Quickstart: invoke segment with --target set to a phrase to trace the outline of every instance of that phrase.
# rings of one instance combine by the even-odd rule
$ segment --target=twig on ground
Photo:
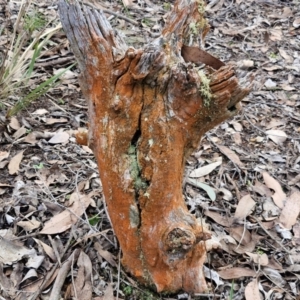
[[[59,271],[54,284],[50,295],[50,299],[53,300],[59,300],[61,296],[61,290],[67,276],[71,267],[71,266],[75,260],[77,260],[80,253],[80,249],[75,249],[74,251],[68,259],[63,263],[61,268]]]

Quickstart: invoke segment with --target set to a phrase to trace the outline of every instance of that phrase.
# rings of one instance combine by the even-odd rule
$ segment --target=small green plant
[[[171,4],[168,2],[164,2],[163,5],[163,9],[167,11],[171,10]]]
[[[142,20],[142,24],[148,27],[150,27],[151,26],[153,22],[150,20],[146,18],[143,18]]]
[[[257,254],[262,255],[265,253],[262,249],[258,248],[256,251]]]
[[[125,296],[130,296],[132,294],[133,290],[133,288],[132,287],[128,285],[129,286],[126,286],[123,288],[123,292]]]
[[[24,29],[31,33],[36,30],[39,30],[46,26],[47,22],[44,16],[40,13],[36,11],[32,11],[34,12],[30,12],[24,16]]]
[[[273,59],[277,59],[278,57],[278,55],[276,53],[272,52],[269,54],[269,58]]]
[[[92,217],[88,219],[90,225],[93,226],[97,225],[99,223],[100,219],[101,218],[97,215],[96,215],[92,216]]]
[[[229,299],[232,300],[233,300],[234,294],[234,281],[233,279],[231,286],[230,294],[229,295]]]
[[[45,166],[43,165],[45,164],[41,163],[37,165],[32,166],[36,169],[39,170],[43,168]]]

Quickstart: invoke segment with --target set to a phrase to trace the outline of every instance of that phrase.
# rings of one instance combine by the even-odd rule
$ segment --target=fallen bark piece
[[[177,0],[164,29],[162,35],[142,49],[129,48],[119,34],[113,30],[103,13],[71,1],[61,0],[59,7],[62,24],[78,63],[81,73],[80,83],[89,108],[89,121],[88,144],[93,151],[96,157],[109,214],[123,253],[122,264],[136,278],[159,291],[174,292],[181,290],[192,292],[202,292],[207,289],[202,268],[206,255],[205,241],[210,238],[210,234],[199,223],[194,216],[189,214],[182,195],[182,182],[185,159],[197,148],[202,135],[207,131],[238,112],[240,100],[250,92],[250,78],[240,78],[240,84],[233,68],[226,65],[199,48],[203,41],[209,27],[203,16],[205,4],[202,0]],[[198,55],[191,57],[191,50]]]

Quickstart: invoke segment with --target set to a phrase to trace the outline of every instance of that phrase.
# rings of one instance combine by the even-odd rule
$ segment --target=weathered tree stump
[[[61,0],[59,9],[63,26],[79,65],[81,72],[80,84],[89,106],[89,144],[97,159],[105,197],[113,227],[123,252],[122,264],[127,270],[143,283],[155,287],[157,291],[175,292],[182,289],[188,292],[203,292],[206,288],[202,267],[206,257],[205,240],[210,239],[210,234],[203,229],[194,216],[190,215],[185,205],[182,193],[182,183],[185,160],[197,147],[203,134],[221,122],[237,113],[239,101],[249,92],[249,79],[245,78],[238,80],[232,67],[226,65],[199,48],[208,30],[208,26],[203,16],[205,2],[201,0],[177,0],[161,36],[140,50],[128,47],[122,38],[109,24],[103,13],[78,4],[71,3]],[[200,69],[199,65],[204,63],[206,68]]]

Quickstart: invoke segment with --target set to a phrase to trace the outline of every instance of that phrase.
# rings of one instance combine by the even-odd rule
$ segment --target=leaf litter
[[[300,57],[299,22],[300,18],[299,1],[235,1],[208,1],[207,17],[212,28],[204,45],[209,52],[226,62],[237,66],[241,73],[255,73],[253,91],[244,101],[244,108],[239,115],[209,132],[204,138],[197,152],[188,160],[186,180],[183,189],[189,210],[211,227],[214,240],[219,242],[221,248],[212,250],[205,265],[205,273],[210,289],[208,298],[227,299],[233,291],[233,299],[297,299],[300,292],[300,222],[299,218],[300,164],[300,101],[299,88]],[[6,299],[37,299],[43,293],[44,297],[53,297],[87,299],[143,299],[150,292],[140,286],[119,267],[119,248],[109,220],[94,157],[88,146],[76,144],[76,132],[87,127],[87,109],[77,81],[78,71],[74,68],[66,73],[60,84],[26,110],[9,120],[5,119],[5,112],[0,111],[0,191],[1,257],[0,272],[1,286],[0,295]],[[90,4],[115,13],[107,15],[113,26],[126,36],[129,44],[138,47],[159,35],[172,3],[168,1],[151,0],[125,1],[89,1]],[[64,33],[60,31],[51,38],[52,47],[45,46],[45,54],[36,62],[40,69],[37,78],[42,81],[48,71],[54,75],[74,60]],[[58,19],[56,3],[45,0],[33,5],[48,18]],[[153,294],[151,299],[200,299],[197,295],[193,296],[183,293],[171,296]],[[18,4],[11,1],[0,14],[1,24],[7,14],[17,16]],[[0,37],[0,48],[5,50],[9,41],[9,26]]]

